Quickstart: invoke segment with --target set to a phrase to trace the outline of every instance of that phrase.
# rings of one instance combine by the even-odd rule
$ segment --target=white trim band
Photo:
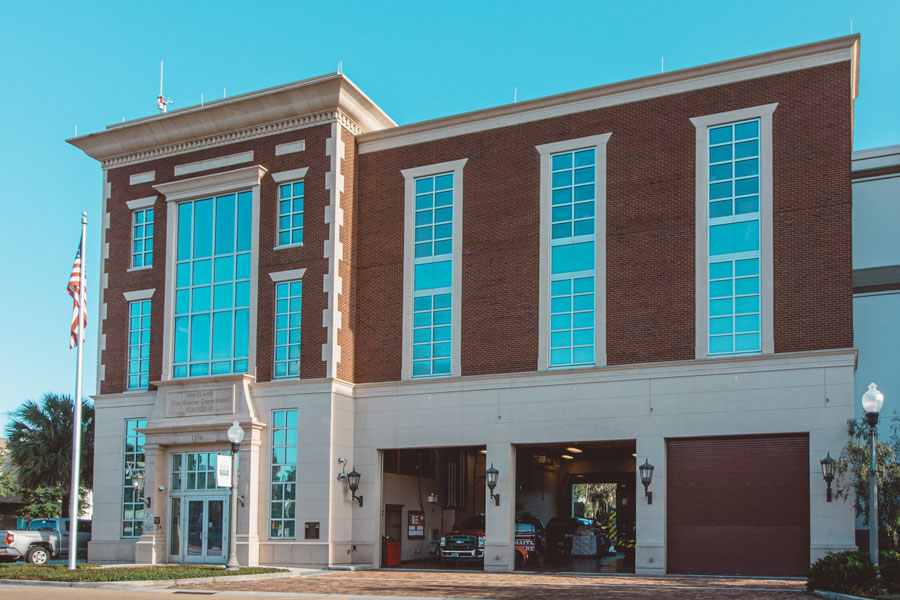
[[[150,289],[139,290],[127,292],[123,292],[124,297],[126,301],[131,302],[150,299],[155,292],[155,287]]]
[[[167,202],[179,201],[204,195],[211,195],[260,185],[260,181],[267,171],[264,167],[257,165],[234,170],[167,183],[158,184],[152,187],[165,196]]]
[[[306,268],[302,268],[296,269],[275,272],[270,272],[269,276],[272,281],[276,283],[302,279],[306,271]]]
[[[129,185],[135,185],[143,183],[151,182],[155,180],[155,171],[148,171],[131,175],[129,179]]]
[[[129,201],[125,202],[129,210],[136,210],[140,209],[147,208],[154,206],[159,196],[155,195],[148,197],[142,198]]]
[[[240,164],[253,161],[254,154],[252,150],[245,152],[199,161],[177,165],[174,168],[174,176],[179,176],[229,166]]]
[[[290,180],[299,179],[303,179],[308,171],[308,167],[299,168],[291,170],[272,173],[272,177],[274,181],[279,183]]]
[[[305,140],[299,140],[299,141],[275,145],[275,155],[278,156],[305,151]]]

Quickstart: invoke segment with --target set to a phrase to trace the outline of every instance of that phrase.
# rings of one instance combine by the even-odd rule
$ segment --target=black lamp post
[[[870,383],[867,390],[863,395],[861,399],[867,422],[870,428],[870,450],[871,454],[869,518],[870,535],[869,546],[870,559],[874,566],[878,567],[878,507],[876,465],[877,427],[879,413],[883,405],[884,399],[883,393],[878,390],[876,383]]]
[[[826,457],[820,461],[823,477],[827,485],[826,498],[826,502],[832,502],[832,491],[831,484],[834,477],[834,460],[830,456],[830,450]]]
[[[496,507],[500,505],[500,495],[493,492],[497,484],[499,472],[492,464],[485,472],[486,478],[486,483],[490,492],[490,498],[495,500]]]
[[[653,472],[655,467],[647,459],[644,464],[639,467],[641,482],[645,489],[645,496],[647,499],[648,504],[652,504],[652,493],[647,490],[652,481]]]
[[[356,493],[359,487],[359,483],[361,475],[354,468],[351,472],[347,474],[348,485],[352,495],[352,500],[356,500],[359,502],[359,506],[362,507],[363,505],[363,496],[361,495],[357,496]]]
[[[244,431],[240,426],[238,421],[234,421],[232,426],[228,428],[226,433],[231,445],[231,490],[229,540],[229,545],[227,562],[226,566],[228,570],[238,570],[240,567],[237,559],[236,552],[237,516],[237,472],[238,468],[237,457],[240,445],[244,437]]]

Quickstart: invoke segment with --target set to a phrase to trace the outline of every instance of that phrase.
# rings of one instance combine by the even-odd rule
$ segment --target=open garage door
[[[667,469],[668,573],[684,574],[805,575],[809,565],[809,463],[808,434],[799,435],[673,439],[667,440]]]

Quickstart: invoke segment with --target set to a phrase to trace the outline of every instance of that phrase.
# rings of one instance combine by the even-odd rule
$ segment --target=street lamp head
[[[884,394],[879,390],[874,382],[869,384],[868,389],[862,396],[862,404],[863,408],[866,413],[879,413],[883,405],[884,399]]]
[[[244,431],[240,426],[238,421],[234,421],[232,426],[228,428],[227,432],[227,436],[230,442],[235,445],[239,445],[242,441],[244,437]]]

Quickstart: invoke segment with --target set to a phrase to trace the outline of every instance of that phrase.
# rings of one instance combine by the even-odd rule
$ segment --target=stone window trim
[[[446,173],[453,173],[453,199],[451,273],[452,290],[451,305],[452,316],[451,327],[451,368],[449,377],[461,377],[461,313],[463,212],[464,208],[463,169],[469,158],[461,159],[401,170],[404,180],[404,278],[403,299],[401,380],[407,381],[412,379],[412,350],[414,279],[415,268],[414,247],[415,186],[417,178]]]
[[[550,353],[551,218],[552,201],[551,158],[553,154],[592,147],[596,148],[595,181],[595,327],[595,366],[605,366],[607,362],[606,337],[606,217],[607,144],[613,132],[594,135],[535,146],[540,156],[540,226],[539,271],[539,328],[538,371],[549,371]]]
[[[259,164],[238,169],[171,182],[158,184],[152,187],[165,196],[167,213],[164,310],[162,364],[161,381],[173,381],[174,336],[175,263],[178,219],[178,202],[198,199],[219,194],[249,189],[252,195],[251,266],[248,349],[248,374],[255,377],[256,367],[258,292],[260,192],[261,182],[268,170]],[[193,379],[188,377],[185,381]]]
[[[696,117],[689,119],[695,128],[695,235],[695,359],[727,357],[732,355],[709,355],[709,323],[708,280],[709,276],[708,239],[709,206],[708,199],[708,155],[709,127],[754,119],[760,120],[760,187],[759,191],[760,237],[760,320],[761,354],[774,354],[774,297],[773,216],[773,114],[778,106],[778,102]]]

